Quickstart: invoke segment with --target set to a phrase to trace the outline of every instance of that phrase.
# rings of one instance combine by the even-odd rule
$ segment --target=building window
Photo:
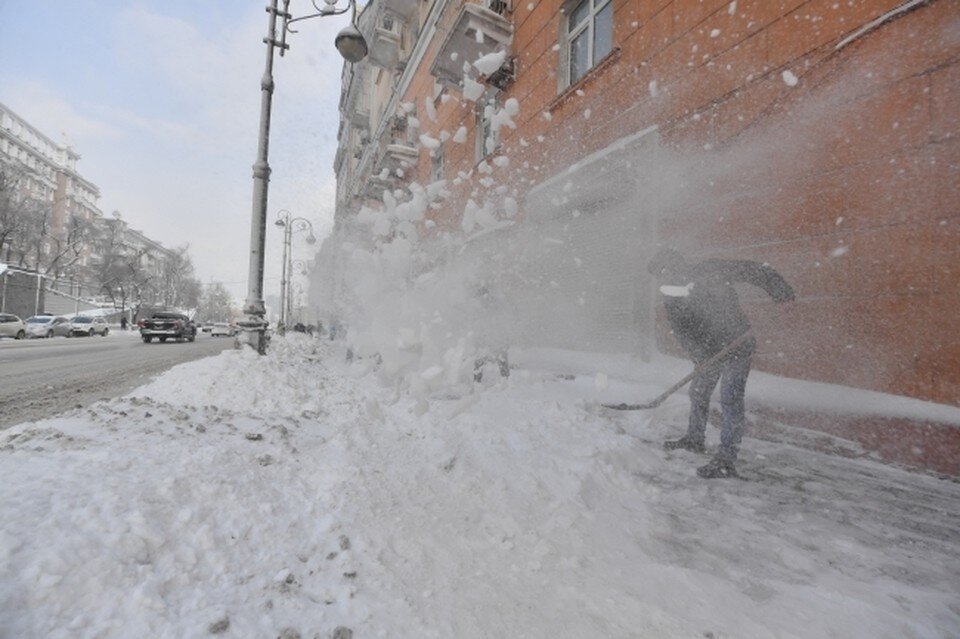
[[[566,5],[567,19],[562,23],[563,29],[562,37],[565,71],[561,88],[565,88],[575,83],[580,79],[612,50],[613,22],[613,4],[611,0],[575,0]]]
[[[431,182],[437,182],[444,179],[444,163],[445,159],[444,154],[444,147],[442,146],[434,150],[432,155],[431,178]]]
[[[477,100],[476,121],[476,161],[480,162],[485,157],[495,152],[500,145],[499,131],[494,128],[493,123],[494,116],[500,108],[498,92],[487,92]]]

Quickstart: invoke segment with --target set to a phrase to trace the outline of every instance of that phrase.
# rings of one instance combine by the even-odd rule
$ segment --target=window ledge
[[[548,104],[546,108],[548,112],[552,112],[563,104],[577,91],[582,89],[592,83],[599,77],[609,68],[618,62],[621,56],[621,49],[619,46],[613,48],[610,52],[593,67],[586,72],[577,82],[572,84],[550,102]]]

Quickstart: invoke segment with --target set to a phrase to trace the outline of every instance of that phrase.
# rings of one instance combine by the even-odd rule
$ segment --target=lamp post
[[[266,8],[269,18],[267,35],[264,39],[267,49],[264,73],[261,80],[261,104],[257,159],[253,166],[253,188],[248,285],[248,292],[244,307],[244,319],[237,324],[242,328],[238,338],[238,345],[247,344],[263,355],[266,351],[268,322],[265,318],[266,311],[263,296],[264,255],[270,169],[268,159],[272,98],[274,87],[273,70],[274,50],[279,48],[281,57],[290,46],[286,43],[286,32],[296,33],[289,27],[292,23],[312,18],[343,14],[351,10],[351,23],[336,36],[334,45],[348,62],[356,63],[367,54],[367,45],[356,24],[356,0],[348,0],[345,7],[337,8],[338,0],[325,0],[322,8],[317,5],[316,0],[312,0],[316,13],[294,18],[288,11],[290,0],[283,0],[283,10],[278,9],[279,0],[271,0]],[[278,38],[278,18],[281,23]]]
[[[294,268],[296,272],[301,275],[307,275],[306,264],[303,260],[293,260],[289,262],[288,275],[291,285],[293,281]],[[288,293],[288,300],[287,315],[288,317],[292,316],[292,302],[293,296]],[[302,287],[298,282],[297,288],[302,296]],[[306,242],[312,244],[309,237],[308,237]],[[298,317],[298,321],[302,321],[302,319]]]
[[[292,236],[294,232],[310,231],[305,241],[312,246],[316,242],[311,221],[301,217],[294,217],[287,209],[281,209],[277,214],[275,225],[284,229],[283,244],[280,307],[280,318],[281,334],[285,330],[290,318],[290,286],[292,279]]]

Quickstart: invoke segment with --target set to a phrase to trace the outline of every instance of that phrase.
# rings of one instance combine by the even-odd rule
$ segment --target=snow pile
[[[0,441],[0,635],[6,637],[329,637],[346,627],[357,637],[689,637],[712,636],[851,637],[949,636],[960,624],[956,608],[958,499],[952,484],[879,466],[749,440],[742,459],[746,481],[702,482],[692,471],[704,458],[686,453],[668,456],[659,440],[682,430],[685,401],[670,401],[654,413],[597,414],[591,401],[630,390],[621,382],[596,375],[560,378],[537,370],[516,370],[509,381],[466,396],[429,397],[430,411],[374,381],[360,362],[347,369],[342,354],[304,336],[277,339],[263,359],[236,351],[177,367],[137,393],[54,419],[9,429]]]

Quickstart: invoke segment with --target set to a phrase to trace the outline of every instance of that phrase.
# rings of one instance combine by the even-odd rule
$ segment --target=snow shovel
[[[669,397],[703,371],[721,361],[753,334],[748,330],[726,346],[712,357],[696,366],[693,371],[673,385],[663,393],[648,403],[640,404],[603,404],[602,407],[616,410],[642,410],[655,408],[661,404]]]

